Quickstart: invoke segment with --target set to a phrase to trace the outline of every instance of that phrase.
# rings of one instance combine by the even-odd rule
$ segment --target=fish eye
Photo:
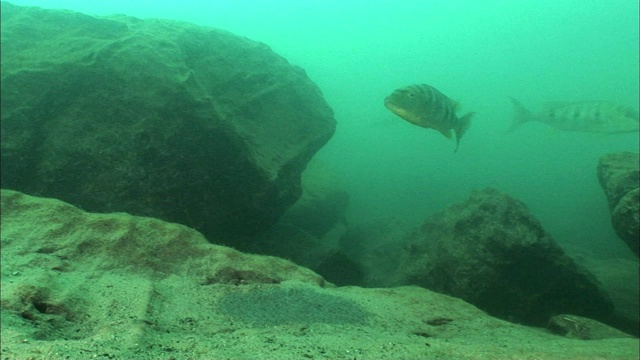
[[[415,93],[411,92],[410,92],[406,95],[411,98],[415,97]]]

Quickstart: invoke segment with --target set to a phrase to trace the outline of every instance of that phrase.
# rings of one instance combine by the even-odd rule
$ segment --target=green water
[[[395,215],[416,224],[435,211],[468,197],[470,191],[490,186],[501,189],[522,200],[560,243],[593,250],[603,256],[629,256],[629,252],[611,230],[608,206],[595,174],[600,155],[620,151],[638,151],[638,134],[600,135],[554,131],[542,124],[527,124],[514,133],[504,134],[510,123],[511,109],[508,96],[514,96],[534,111],[547,101],[608,100],[638,109],[638,2],[634,0],[540,0],[531,2],[502,0],[383,1],[379,0],[270,0],[155,1],[13,0],[14,4],[69,9],[96,15],[120,13],[143,18],[170,18],[216,27],[268,44],[273,50],[304,69],[322,90],[334,113],[339,126],[333,138],[316,157],[333,168],[350,194],[349,223],[356,223]],[[395,88],[415,83],[429,83],[462,104],[462,112],[473,111],[477,113],[456,154],[452,153],[455,145],[436,131],[414,127],[385,110],[382,101]]]

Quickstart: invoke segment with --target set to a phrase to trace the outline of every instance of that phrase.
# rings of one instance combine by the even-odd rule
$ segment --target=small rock
[[[551,317],[547,326],[548,329],[555,333],[566,337],[586,340],[590,340],[612,338],[634,338],[632,336],[593,319],[567,314],[562,314]]]

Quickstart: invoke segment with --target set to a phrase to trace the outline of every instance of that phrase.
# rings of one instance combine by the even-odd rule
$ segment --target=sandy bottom
[[[57,200],[33,198],[20,193],[2,190],[2,359],[382,359],[639,359],[639,341],[634,338],[591,340],[568,339],[539,329],[517,325],[491,317],[464,301],[416,287],[369,289],[354,287],[335,287],[310,271],[278,258],[243,254],[229,248],[209,244],[199,233],[179,225],[121,214],[88,214]]]

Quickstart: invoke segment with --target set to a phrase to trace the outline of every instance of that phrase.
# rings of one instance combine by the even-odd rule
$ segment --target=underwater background
[[[510,95],[535,112],[547,101],[605,100],[638,109],[638,2],[630,0],[609,1],[545,0],[533,2],[509,1],[358,1],[275,1],[244,0],[214,1],[154,1],[12,0],[13,4],[74,10],[92,15],[124,14],[142,18],[175,19],[223,29],[266,44],[295,65],[301,66],[320,88],[334,112],[338,125],[335,135],[315,157],[331,168],[350,195],[348,221],[355,224],[380,218],[399,217],[416,225],[434,212],[467,198],[471,190],[492,186],[524,202],[560,244],[581,249],[602,257],[633,256],[612,230],[607,202],[597,179],[596,168],[600,155],[621,151],[638,152],[638,133],[608,135],[562,132],[539,123],[529,123],[508,134],[512,113]],[[383,99],[396,88],[417,83],[431,84],[462,105],[461,112],[477,112],[456,154],[454,143],[437,132],[413,126],[396,117],[383,106]]]

